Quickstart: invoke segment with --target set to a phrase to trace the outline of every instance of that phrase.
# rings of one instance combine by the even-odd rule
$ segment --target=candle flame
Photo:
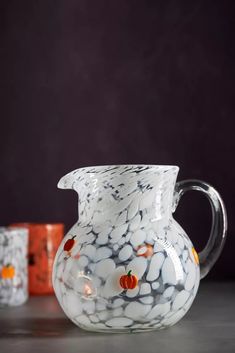
[[[90,296],[92,293],[92,291],[91,287],[87,284],[85,284],[84,287],[84,293],[86,296]]]

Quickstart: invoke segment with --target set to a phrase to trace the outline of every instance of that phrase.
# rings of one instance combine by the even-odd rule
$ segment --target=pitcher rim
[[[167,165],[161,164],[106,164],[104,165],[98,165],[82,166],[73,170],[73,171],[83,169],[99,168],[100,169],[107,167],[150,167],[167,168],[175,168],[179,169],[179,166],[175,165],[171,165],[165,164]]]
[[[61,189],[69,189],[67,188],[73,189],[72,185],[74,180],[80,173],[91,174],[91,175],[97,173],[97,174],[105,172],[109,173],[115,170],[122,169],[125,171],[123,172],[128,172],[128,168],[132,169],[136,169],[136,173],[138,172],[137,168],[140,168],[142,173],[143,172],[148,170],[153,172],[155,168],[159,170],[161,174],[162,173],[171,173],[178,174],[179,168],[178,166],[174,165],[167,165],[147,164],[109,164],[105,165],[98,165],[92,166],[80,167],[71,171],[63,176],[57,183],[57,187]],[[70,182],[71,186],[69,188],[68,186],[68,182]],[[67,183],[67,187],[65,186]]]

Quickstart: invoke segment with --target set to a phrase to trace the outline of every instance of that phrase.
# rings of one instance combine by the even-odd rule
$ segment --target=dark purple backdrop
[[[234,49],[234,1],[91,1],[87,0],[53,1],[8,1],[1,1],[0,10],[1,59],[0,74],[1,81],[0,176],[0,219],[2,224],[18,221],[64,221],[68,227],[77,220],[77,204],[76,193],[56,190],[57,180],[64,174],[78,167],[88,165],[126,163],[176,164],[181,167],[179,179],[192,178],[204,179],[216,187],[221,193],[227,206],[229,221],[228,241],[221,258],[208,278],[235,278],[234,254],[235,250],[235,223],[234,219],[235,181],[234,155],[235,150],[234,117],[234,64],[235,60]],[[188,233],[199,250],[204,245],[209,235],[211,216],[208,201],[196,193],[188,193],[182,200],[175,216]]]

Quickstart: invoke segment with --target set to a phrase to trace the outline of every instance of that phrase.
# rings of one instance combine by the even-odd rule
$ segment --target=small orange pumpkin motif
[[[1,274],[2,279],[13,279],[13,278],[15,275],[15,269],[12,265],[8,264],[8,265],[2,267]]]
[[[76,236],[73,236],[73,237],[67,240],[64,245],[63,250],[69,253],[72,249],[75,244],[75,240],[74,240]]]
[[[193,246],[192,249],[192,253],[196,264],[199,265],[199,257],[197,252]]]
[[[153,247],[149,244],[143,244],[145,245],[140,245],[138,248],[137,252],[137,256],[142,256],[148,258],[146,257],[151,257],[153,253]]]
[[[131,270],[125,275],[121,276],[119,281],[120,285],[123,289],[133,289],[137,286],[138,282],[138,278],[134,275],[131,274],[132,270]]]

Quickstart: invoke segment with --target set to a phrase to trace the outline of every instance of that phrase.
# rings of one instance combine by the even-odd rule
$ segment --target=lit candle
[[[84,289],[84,293],[86,297],[87,297],[91,296],[92,292],[92,290],[90,286],[86,283],[85,282]]]

